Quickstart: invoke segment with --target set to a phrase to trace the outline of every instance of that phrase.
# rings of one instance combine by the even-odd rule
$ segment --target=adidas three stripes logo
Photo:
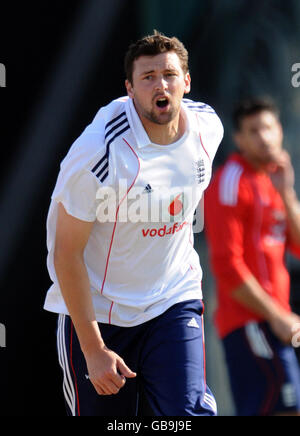
[[[130,128],[125,112],[123,112],[105,125],[105,137],[106,151],[104,155],[96,165],[92,168],[92,172],[101,180],[102,184],[107,177],[109,173],[109,156],[110,146],[115,139]]]

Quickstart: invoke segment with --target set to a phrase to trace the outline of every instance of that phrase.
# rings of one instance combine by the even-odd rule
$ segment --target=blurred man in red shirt
[[[232,390],[238,415],[251,415],[300,414],[300,370],[291,341],[300,328],[300,317],[292,312],[289,304],[290,280],[284,259],[287,248],[299,256],[300,252],[300,208],[294,188],[294,173],[289,154],[282,148],[283,134],[277,107],[267,99],[248,99],[239,104],[234,113],[234,141],[238,149],[217,172],[205,196],[205,226],[213,273],[216,281],[217,295],[217,305],[215,320],[218,333],[223,342]]]

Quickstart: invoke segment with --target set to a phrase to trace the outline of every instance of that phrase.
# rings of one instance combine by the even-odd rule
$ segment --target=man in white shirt
[[[93,121],[76,141],[63,161],[52,197],[47,223],[48,268],[53,284],[46,295],[45,309],[59,314],[58,339],[59,360],[64,374],[64,392],[68,414],[77,416],[136,415],[139,390],[141,383],[155,415],[168,416],[199,415],[216,415],[215,399],[206,385],[203,324],[203,309],[201,283],[202,273],[198,256],[193,247],[193,222],[194,212],[210,180],[212,162],[223,135],[223,126],[211,107],[182,98],[190,91],[191,80],[188,68],[188,53],[180,41],[156,32],[130,46],[125,59],[127,97],[120,98],[100,109]]]

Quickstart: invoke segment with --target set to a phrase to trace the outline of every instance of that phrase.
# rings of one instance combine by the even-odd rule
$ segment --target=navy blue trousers
[[[145,396],[151,411],[150,415],[159,416],[216,416],[216,405],[214,397],[206,384],[205,375],[205,361],[203,319],[203,303],[199,300],[191,300],[176,304],[159,316],[143,324],[133,327],[121,327],[100,323],[99,327],[106,346],[122,357],[129,368],[138,374],[136,378],[127,380],[125,385],[117,395],[105,396],[98,395],[89,379],[85,360],[79,344],[73,324],[69,316],[60,315],[58,321],[57,340],[59,360],[63,373],[63,389],[68,415],[75,416],[138,416],[142,391]]]
[[[294,349],[290,346],[285,345],[275,336],[266,322],[259,323],[253,322],[231,333],[223,339],[224,348],[233,397],[236,408],[237,416],[268,416],[282,412],[295,412],[300,411],[300,370]]]

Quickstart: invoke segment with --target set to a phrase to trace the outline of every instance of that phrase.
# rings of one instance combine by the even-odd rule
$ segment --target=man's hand
[[[132,372],[127,366],[121,357],[104,346],[101,350],[85,355],[89,376],[91,382],[99,395],[108,395],[117,394],[121,388],[125,385],[127,377],[132,378],[136,377],[136,373]]]
[[[295,182],[295,178],[294,171],[289,154],[286,150],[282,150],[274,160],[274,161],[270,166],[270,177],[272,182],[274,186],[283,198],[292,191],[293,191]]]
[[[287,345],[291,345],[293,336],[294,336],[300,328],[295,330],[295,326],[300,326],[300,318],[297,314],[293,313],[285,313],[275,317],[268,322],[273,332],[283,343]]]

